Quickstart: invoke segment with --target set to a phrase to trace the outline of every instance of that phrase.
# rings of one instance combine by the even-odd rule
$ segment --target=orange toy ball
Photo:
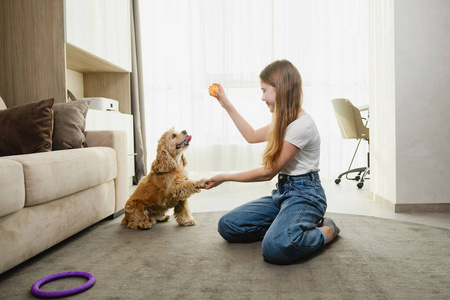
[[[217,93],[216,95],[215,91],[219,91],[219,86],[218,86],[215,84],[214,84],[210,86],[209,89],[209,94],[212,96],[217,96]]]

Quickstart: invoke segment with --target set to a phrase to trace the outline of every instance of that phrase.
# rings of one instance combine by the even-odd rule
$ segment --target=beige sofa
[[[120,215],[128,198],[127,163],[127,139],[125,131],[87,131],[85,148],[0,157],[0,274],[101,220],[107,217]]]

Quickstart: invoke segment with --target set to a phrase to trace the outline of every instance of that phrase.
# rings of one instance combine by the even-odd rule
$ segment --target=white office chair
[[[342,136],[345,139],[356,139],[359,141],[349,166],[348,170],[340,174],[337,179],[334,180],[337,185],[341,182],[341,178],[345,175],[348,180],[358,180],[357,187],[361,189],[364,185],[364,181],[370,173],[370,155],[368,150],[367,157],[367,166],[358,168],[351,169],[352,164],[358,150],[361,140],[366,140],[369,144],[369,129],[367,126],[368,120],[362,117],[359,109],[352,104],[348,99],[339,98],[331,100]],[[347,176],[351,173],[358,173],[353,179]],[[363,119],[365,123],[364,125]]]

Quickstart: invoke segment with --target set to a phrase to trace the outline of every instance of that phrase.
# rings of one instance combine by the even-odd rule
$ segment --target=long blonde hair
[[[265,83],[274,87],[276,91],[275,107],[273,112],[272,119],[268,135],[268,143],[263,154],[263,165],[270,168],[274,165],[275,161],[280,155],[286,132],[287,126],[296,119],[301,109],[302,101],[302,81],[300,73],[293,64],[286,60],[279,60],[273,62],[263,69],[260,75],[260,79]]]

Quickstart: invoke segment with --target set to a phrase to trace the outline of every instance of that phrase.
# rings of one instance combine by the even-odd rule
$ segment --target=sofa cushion
[[[0,110],[0,156],[15,155],[51,151],[52,147],[53,121],[53,112],[52,108],[54,103],[54,98],[33,103],[12,107],[8,109]]]
[[[116,153],[114,149],[106,147],[95,147],[91,148],[85,148],[56,151],[16,156],[9,156],[8,159],[15,160],[23,165],[25,184],[25,206],[31,206],[50,201],[96,186],[100,184],[114,179],[117,175],[117,170]]]
[[[58,103],[53,106],[54,114],[54,121],[53,144],[52,143],[53,150],[58,150],[78,148],[82,148],[85,141],[85,133],[84,135],[86,121],[85,121],[90,101],[85,101],[76,101],[65,103]]]
[[[1,158],[0,159],[0,217],[11,213],[19,210],[24,207],[25,199],[25,191],[23,169],[21,164],[15,161],[7,159]]]

